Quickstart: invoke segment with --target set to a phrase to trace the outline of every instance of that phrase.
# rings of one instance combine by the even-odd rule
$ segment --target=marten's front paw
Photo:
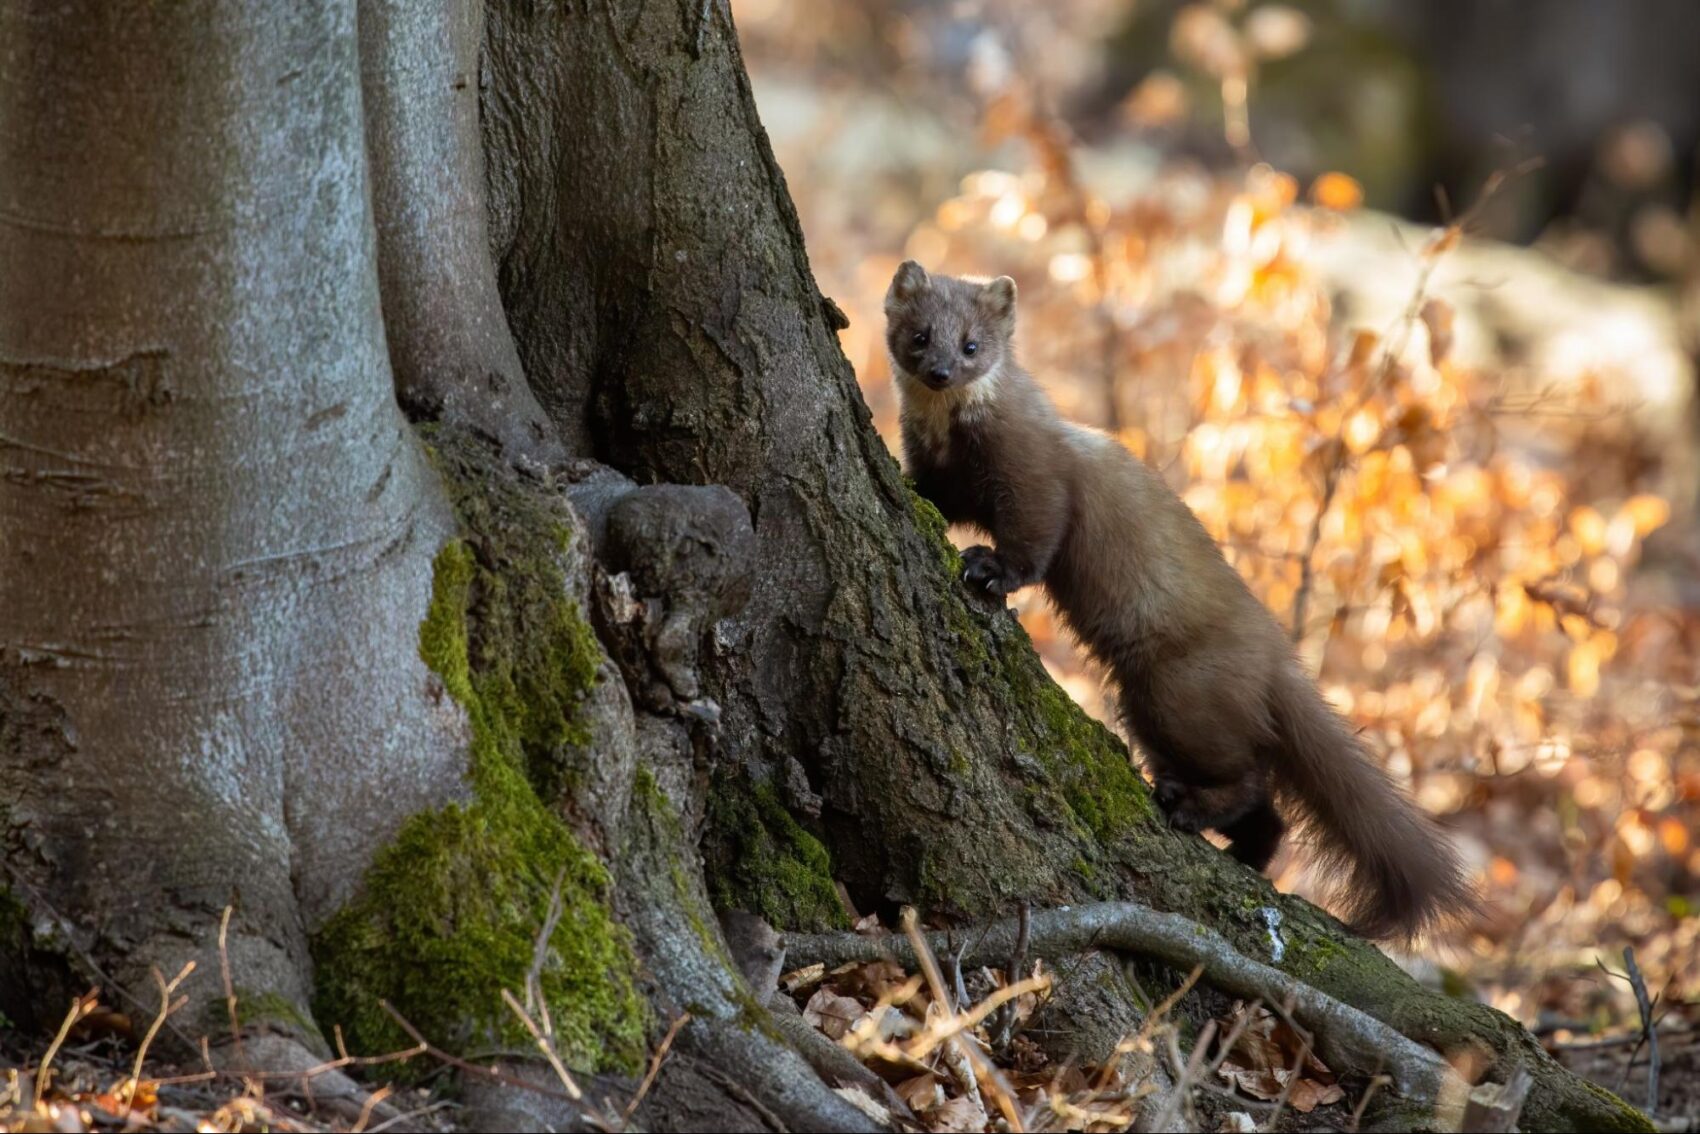
[[[965,550],[962,554],[964,565],[963,579],[966,583],[992,596],[1002,598],[1020,587],[1020,581],[1013,570],[994,549],[980,544]]]

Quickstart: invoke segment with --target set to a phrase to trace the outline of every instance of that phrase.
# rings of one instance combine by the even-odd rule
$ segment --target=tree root
[[[1224,992],[1247,1000],[1257,998],[1286,1009],[1298,1023],[1313,1032],[1317,1054],[1334,1069],[1387,1074],[1405,1099],[1424,1104],[1460,1097],[1468,1089],[1441,1056],[1371,1016],[1269,966],[1245,957],[1217,932],[1189,919],[1130,902],[1111,902],[1032,913],[1027,947],[1031,955],[1052,959],[1101,948],[1142,955],[1184,971],[1201,965],[1207,982]],[[787,935],[789,964],[825,963],[829,966],[888,958],[913,968],[915,951],[903,936],[867,937],[849,934],[807,935]],[[964,965],[1000,965],[1011,955],[1020,927],[1015,919],[1004,919],[978,932],[961,958]],[[953,952],[948,934],[934,931],[926,938],[934,952]]]

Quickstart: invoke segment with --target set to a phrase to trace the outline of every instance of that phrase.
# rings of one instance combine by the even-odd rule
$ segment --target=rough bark
[[[260,13],[240,4],[122,5],[91,2],[0,6],[0,630],[0,881],[34,929],[148,1004],[158,1000],[147,971],[200,964],[186,988],[198,1009],[219,1005],[215,939],[222,907],[235,905],[229,957],[244,986],[307,1018],[307,934],[351,893],[363,865],[407,815],[460,794],[463,723],[436,702],[416,645],[435,549],[447,533],[447,510],[389,389],[365,181],[352,7],[339,4],[286,5]],[[7,1002],[31,999],[10,966],[0,965]]]

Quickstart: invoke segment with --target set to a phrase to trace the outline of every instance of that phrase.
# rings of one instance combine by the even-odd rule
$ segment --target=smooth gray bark
[[[359,0],[359,28],[366,125],[386,330],[398,396],[415,416],[453,420],[498,441],[509,457],[547,463],[565,455],[557,434],[531,392],[507,326],[488,245],[483,157],[479,131],[480,52],[483,40],[483,4],[477,0],[422,3],[415,0]]]
[[[79,954],[147,1003],[156,999],[147,970],[200,962],[186,989],[197,1008],[220,1008],[215,937],[222,908],[235,905],[229,956],[237,983],[304,1007],[308,998],[305,934],[349,896],[373,850],[409,815],[460,793],[463,726],[418,658],[417,628],[430,594],[431,557],[450,529],[444,501],[391,392],[373,252],[352,2],[130,4],[85,2],[0,4],[0,840],[9,877],[0,876],[38,924],[57,924]]]

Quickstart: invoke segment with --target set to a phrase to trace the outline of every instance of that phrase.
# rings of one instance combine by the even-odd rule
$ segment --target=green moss
[[[1080,826],[1101,842],[1115,840],[1156,816],[1146,785],[1130,762],[1125,746],[1106,728],[1083,711],[1045,672],[1026,634],[1016,625],[994,627],[991,633],[969,613],[960,585],[962,558],[947,538],[948,524],[937,509],[909,485],[916,528],[933,547],[950,590],[943,603],[959,665],[967,676],[1004,682],[1011,691],[1011,702],[1027,717],[1019,738],[1025,751],[1038,758]],[[996,658],[987,648],[988,639],[996,645]]]
[[[327,1025],[340,1025],[352,1051],[391,1051],[409,1042],[380,1002],[387,1001],[434,1042],[452,1048],[473,1042],[528,1043],[524,1027],[501,1001],[503,989],[521,994],[558,877],[563,909],[540,980],[564,1059],[576,1066],[635,1071],[643,1052],[645,1010],[634,984],[635,963],[628,942],[608,912],[608,879],[602,865],[542,801],[526,774],[528,748],[558,744],[578,727],[572,715],[596,668],[585,660],[587,630],[556,575],[543,608],[515,609],[514,583],[481,564],[468,543],[456,541],[438,553],[430,608],[420,630],[420,655],[469,714],[471,801],[412,817],[368,869],[362,896],[335,916],[313,940],[318,972],[316,1014]]]
[[[1346,956],[1346,949],[1336,941],[1322,936],[1291,934],[1287,941],[1286,966],[1290,971],[1302,971],[1314,975],[1319,975],[1330,967],[1332,963]]]
[[[1644,1114],[1611,1092],[1577,1075],[1576,1080],[1587,1093],[1593,1096],[1607,1107],[1610,1112],[1610,1118],[1616,1120],[1603,1122],[1595,1128],[1603,1131],[1650,1132],[1658,1129]]]
[[[849,927],[833,883],[831,861],[825,846],[788,813],[769,785],[756,785],[743,778],[717,777],[710,790],[707,819],[723,846],[710,880],[716,906],[747,910],[786,930],[813,931]]]
[[[1024,631],[1013,625],[999,634],[1000,672],[1011,689],[1012,701],[1030,715],[1017,737],[1023,748],[1036,757],[1074,815],[1100,843],[1112,842],[1135,831],[1140,825],[1154,823],[1156,816],[1147,786],[1133,765],[1125,747],[1104,725],[1090,717],[1045,673]]]

